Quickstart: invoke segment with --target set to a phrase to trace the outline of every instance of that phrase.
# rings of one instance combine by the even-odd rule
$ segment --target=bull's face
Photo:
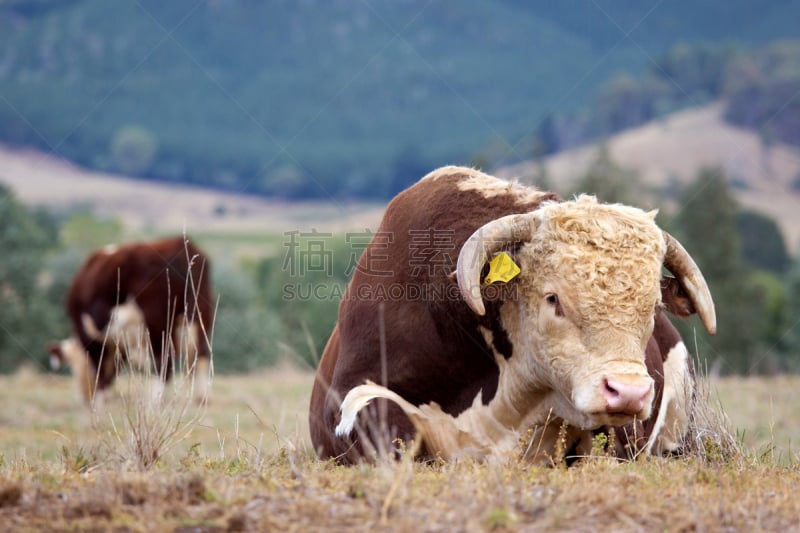
[[[554,415],[586,430],[606,425],[621,425],[650,416],[655,387],[645,365],[645,351],[653,330],[655,309],[661,304],[660,282],[662,266],[671,241],[654,223],[654,215],[631,207],[602,205],[585,196],[575,201],[548,205],[533,213],[513,219],[515,226],[491,235],[492,240],[502,240],[502,233],[521,244],[514,256],[521,269],[517,280],[516,300],[503,303],[501,318],[514,346],[512,358],[519,358],[512,378],[533,394],[545,395]],[[465,287],[461,279],[470,277],[459,256],[459,283],[466,298],[476,287]],[[685,274],[695,283],[698,276],[705,293],[707,288],[698,271]],[[706,319],[713,322],[713,307]],[[469,240],[461,254],[469,252]],[[490,255],[492,245],[483,247]],[[675,265],[674,258],[665,262]]]
[[[523,247],[517,257],[524,268],[518,279],[518,301],[505,303],[502,317],[514,344],[514,357],[527,358],[523,380],[533,376],[538,385],[552,391],[553,414],[583,428],[626,424],[634,418],[645,419],[650,416],[654,385],[645,365],[645,349],[652,333],[655,309],[660,303],[659,281],[663,246],[660,237],[639,247],[636,254],[623,256],[610,248],[603,250],[597,247],[576,253],[575,243],[560,243],[542,256],[535,244]]]

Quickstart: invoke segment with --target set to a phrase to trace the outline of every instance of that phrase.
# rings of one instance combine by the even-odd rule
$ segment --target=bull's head
[[[606,425],[620,425],[650,417],[654,386],[645,364],[645,349],[653,332],[655,311],[662,303],[662,265],[676,276],[679,288],[711,334],[715,333],[715,313],[708,287],[696,264],[677,241],[654,223],[655,214],[627,206],[598,204],[592,196],[582,196],[574,201],[548,204],[531,213],[508,216],[492,221],[475,232],[464,245],[458,258],[457,277],[461,293],[472,310],[479,315],[486,313],[481,296],[481,273],[487,261],[499,250],[510,250],[522,271],[516,279],[516,298],[503,304],[499,314],[515,348],[512,358],[520,358],[524,369],[516,379],[523,381],[519,388],[541,396],[543,390],[553,414],[585,430]]]

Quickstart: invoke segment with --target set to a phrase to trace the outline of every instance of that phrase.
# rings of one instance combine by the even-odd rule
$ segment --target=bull
[[[163,383],[170,379],[175,363],[175,354],[187,355],[186,366],[196,378],[195,394],[201,403],[208,398],[208,378],[211,349],[208,340],[213,324],[213,297],[210,279],[210,265],[205,253],[183,236],[154,241],[107,247],[93,252],[73,277],[66,296],[65,307],[72,324],[73,335],[67,339],[48,344],[52,366],[56,368],[67,362],[87,405],[114,383],[121,362],[140,367],[153,365]]]
[[[340,304],[338,320],[320,360],[311,395],[309,421],[312,443],[319,456],[349,463],[395,450],[397,441],[421,440],[421,457],[504,459],[519,453],[519,439],[533,427],[533,438],[525,456],[532,461],[551,461],[559,441],[571,455],[589,453],[597,431],[614,432],[616,441],[609,451],[618,457],[679,452],[688,430],[693,407],[694,377],[691,356],[666,313],[682,317],[698,314],[709,334],[716,330],[714,303],[701,272],[679,242],[655,224],[655,213],[624,205],[605,205],[586,195],[564,202],[554,194],[495,178],[473,169],[450,166],[433,171],[390,201],[380,226],[362,256]],[[420,251],[419,236],[433,235],[432,245]],[[507,265],[505,278],[494,271],[496,258]],[[414,288],[414,298],[396,287]]]

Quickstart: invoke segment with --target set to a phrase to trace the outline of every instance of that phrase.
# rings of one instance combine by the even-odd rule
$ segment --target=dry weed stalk
[[[690,422],[689,431],[685,439],[684,451],[687,455],[696,456],[704,460],[715,462],[729,461],[742,458],[746,455],[742,445],[730,429],[730,422],[719,400],[714,401],[711,397],[710,382],[706,376],[697,379],[695,404]]]
[[[694,456],[706,461],[720,462],[741,459],[745,456],[745,451],[741,443],[730,429],[731,424],[719,400],[713,401],[711,397],[711,378],[714,373],[710,372],[706,364],[696,373],[694,405],[689,423],[689,430],[684,440],[683,450],[686,455]],[[700,353],[695,331],[694,348],[694,354]]]
[[[113,407],[93,405],[93,422],[109,455],[125,467],[140,470],[148,470],[158,462],[167,451],[186,439],[204,415],[208,389],[204,383],[210,383],[213,373],[213,350],[209,355],[208,375],[200,375],[206,368],[198,367],[197,344],[191,332],[197,330],[211,348],[213,332],[207,331],[204,322],[199,319],[197,306],[198,296],[191,268],[197,256],[189,257],[187,248],[188,269],[187,280],[183,293],[185,314],[180,322],[175,319],[175,306],[169,295],[167,299],[169,322],[168,331],[162,332],[162,354],[155,354],[147,334],[142,337],[143,346],[123,346],[127,351],[144,350],[148,359],[139,372],[132,368],[125,374],[126,389],[120,396],[121,411],[115,415]],[[200,405],[195,407],[195,380],[204,380]],[[173,328],[177,325],[181,328],[178,346],[173,345]],[[119,373],[123,362],[116,353],[115,367]],[[164,380],[167,370],[172,370],[173,377],[167,385]],[[156,356],[162,360],[157,365]],[[161,374],[157,373],[156,368],[161,368]],[[189,299],[189,290],[194,294]]]

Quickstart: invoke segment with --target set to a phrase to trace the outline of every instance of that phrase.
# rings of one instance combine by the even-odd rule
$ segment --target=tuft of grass
[[[512,521],[512,513],[507,509],[500,507],[496,507],[490,510],[489,510],[484,519],[486,525],[489,530],[494,531],[500,529],[507,529]]]
[[[712,399],[710,383],[709,378],[699,378],[697,382],[695,393],[695,402],[688,434],[685,439],[684,453],[717,464],[722,462],[740,460],[744,457],[745,453],[740,441],[736,436],[736,432],[731,430],[731,424],[721,403]]]
[[[187,248],[188,271],[186,285],[182,289],[184,316],[176,317],[171,295],[167,294],[167,315],[171,317],[170,326],[163,334],[162,353],[155,353],[146,332],[133,341],[126,335],[123,348],[130,354],[145,352],[146,356],[140,362],[142,368],[131,368],[124,374],[119,354],[114,354],[117,373],[121,375],[124,386],[117,407],[93,404],[94,425],[110,458],[125,467],[145,471],[157,465],[165,453],[187,438],[203,416],[203,409],[209,399],[205,396],[199,399],[200,406],[195,406],[195,381],[210,382],[212,376],[200,376],[197,354],[199,340],[190,333],[195,330],[210,347],[212,333],[206,330],[205,325],[198,317],[199,311],[196,307],[198,296],[192,270],[196,257],[189,257]],[[211,359],[208,372],[213,375],[213,354],[209,354]],[[169,383],[165,383],[165,377],[170,369],[173,376]],[[205,395],[209,393],[206,389],[199,391]],[[190,307],[189,302],[195,302],[195,308]]]
[[[162,399],[152,398],[153,380],[145,380],[132,373],[128,375],[129,385],[127,393],[121,395],[117,406],[110,406],[96,413],[95,428],[100,435],[102,444],[111,460],[128,468],[140,470],[149,470],[159,462],[167,452],[188,438],[202,416],[202,412],[193,408],[191,394],[187,394],[180,384],[175,387],[175,392]]]
[[[87,452],[84,446],[80,445],[74,450],[63,444],[61,451],[61,460],[65,471],[69,471],[77,473],[85,473],[89,471],[97,465],[97,460],[95,454],[91,452]]]

